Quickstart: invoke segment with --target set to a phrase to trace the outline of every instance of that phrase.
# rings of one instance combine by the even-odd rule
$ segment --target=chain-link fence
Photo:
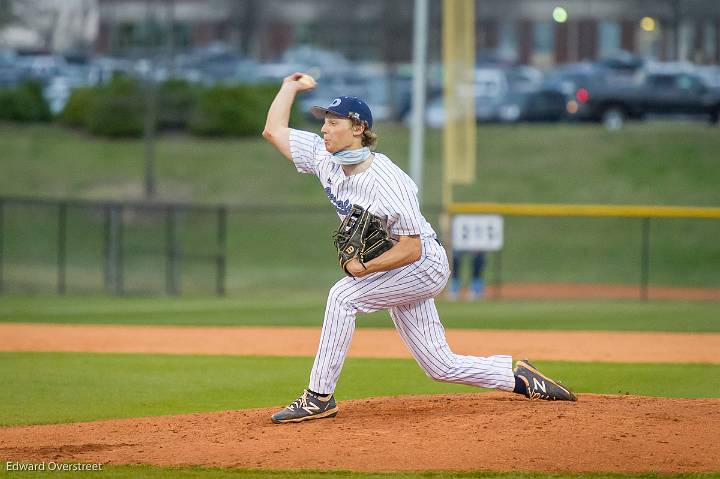
[[[42,200],[0,197],[0,291],[7,294],[24,293],[167,295],[249,294],[272,291],[282,294],[303,289],[326,289],[341,277],[330,235],[337,226],[337,218],[330,206],[310,208],[299,206],[203,206],[187,204]],[[505,215],[503,250],[487,254],[484,278],[490,298],[523,296],[517,288],[524,284],[527,297],[544,297],[541,285],[587,292],[586,297],[660,298],[659,290],[673,287],[678,298],[708,298],[696,292],[705,291],[713,298],[720,298],[720,220],[713,218],[574,217]],[[440,208],[424,208],[428,219],[440,233]],[[463,263],[460,275],[468,276],[467,266]]]
[[[225,294],[227,212],[224,206],[213,208],[190,205],[76,201],[55,201],[14,198],[1,198],[0,203],[0,285],[1,291],[30,293],[56,291],[61,294],[70,293],[107,292],[113,294],[153,294],[164,293],[172,295],[188,292]]]

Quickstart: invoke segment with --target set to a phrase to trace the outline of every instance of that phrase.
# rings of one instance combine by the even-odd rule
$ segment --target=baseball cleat
[[[336,416],[338,409],[335,399],[333,395],[324,400],[320,397],[306,390],[299,398],[282,410],[272,415],[271,419],[275,423],[283,423],[300,422],[308,420],[317,419]]]
[[[526,359],[516,362],[516,369],[512,372],[525,383],[527,390],[526,397],[533,399],[549,400],[570,401],[577,401],[576,395],[571,391],[560,383],[546,376],[540,372]]]

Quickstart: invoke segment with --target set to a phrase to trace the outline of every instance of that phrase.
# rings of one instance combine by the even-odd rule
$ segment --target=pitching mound
[[[676,399],[627,396],[583,395],[577,403],[532,402],[504,393],[381,398],[341,402],[338,417],[290,425],[273,425],[268,418],[275,409],[260,409],[57,425],[49,425],[0,429],[0,457],[8,460],[97,462],[117,464],[194,465],[283,469],[345,469],[365,471],[428,470],[495,470],[659,472],[720,471],[720,449],[716,445],[720,424],[720,399]]]

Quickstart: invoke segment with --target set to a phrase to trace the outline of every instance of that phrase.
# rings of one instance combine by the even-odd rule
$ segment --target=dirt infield
[[[320,328],[196,327],[86,325],[0,323],[0,351],[126,352],[137,353],[222,354],[288,356],[315,356]],[[542,360],[598,361],[610,362],[661,362],[696,363],[720,363],[720,333],[595,332],[575,331],[507,331],[450,329],[445,332],[449,343],[456,353],[478,355],[505,354]],[[350,355],[355,357],[410,358],[409,352],[394,329],[358,328],[354,334]]]
[[[720,423],[720,399],[677,399],[628,396],[582,395],[577,403],[532,402],[508,393],[473,394],[380,398],[340,402],[339,417],[295,425],[273,425],[268,418],[275,408],[52,425],[0,428],[0,459],[25,462],[60,461],[119,464],[193,465],[279,469],[345,469],[363,471],[444,470],[546,471],[665,472],[720,471],[720,448],[715,447]],[[319,328],[219,328],[26,324],[0,324],[0,351],[68,351],[236,354],[315,355]],[[720,334],[447,330],[448,339],[455,352],[485,354],[496,352],[523,353],[535,359],[654,362],[696,362],[719,363]],[[357,329],[350,355],[369,357],[409,357],[404,346],[393,329]]]
[[[37,461],[64,461],[119,464],[196,465],[255,468],[308,469],[343,469],[365,471],[436,470],[491,470],[663,472],[720,470],[720,448],[715,447],[720,423],[720,399],[675,399],[619,396],[583,395],[577,403],[533,402],[499,393],[383,398],[341,402],[338,417],[294,425],[273,425],[269,420],[272,409],[259,409],[46,426],[23,427],[0,429],[0,457],[8,460]]]

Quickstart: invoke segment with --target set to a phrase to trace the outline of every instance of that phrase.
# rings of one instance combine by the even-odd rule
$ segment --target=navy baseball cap
[[[354,118],[367,123],[367,128],[372,128],[373,121],[371,111],[367,104],[362,100],[357,97],[349,96],[336,97],[327,107],[314,106],[309,110],[317,119],[324,119],[326,113],[332,113],[342,117],[350,118]]]

